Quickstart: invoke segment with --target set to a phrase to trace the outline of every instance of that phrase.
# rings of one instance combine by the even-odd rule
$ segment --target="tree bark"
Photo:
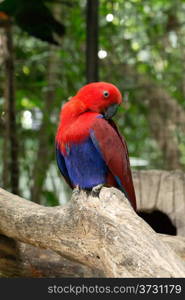
[[[139,211],[149,212],[156,211],[156,210],[162,212],[168,216],[175,227],[177,231],[177,235],[184,236],[185,238],[185,217],[184,219],[185,211],[185,173],[179,170],[174,171],[149,170],[145,171],[133,171],[133,179],[136,193],[137,203],[137,207]]]
[[[16,112],[16,103],[15,94],[14,71],[14,57],[12,35],[12,30],[10,22],[4,27],[5,37],[5,48],[4,61],[6,78],[5,83],[5,93],[4,91],[5,102],[4,106],[5,112],[5,121],[4,142],[5,140],[4,147],[4,156],[3,181],[5,186],[10,186],[11,191],[16,194],[19,194],[19,173],[18,150],[18,139],[17,135]],[[11,158],[8,160],[7,156],[8,152]],[[10,177],[10,183],[8,182]]]
[[[50,278],[73,277],[100,277],[100,274],[83,265],[66,259],[62,257],[62,256],[51,250],[41,248],[32,246],[28,244],[23,243],[14,241],[14,240],[0,234],[0,277],[17,278],[21,277],[22,278],[28,277],[29,278]]]
[[[164,160],[164,168],[169,170],[173,170],[183,168],[180,158],[179,143],[178,136],[184,134],[185,128],[185,112],[178,102],[174,99],[164,90],[160,87],[153,83],[149,80],[145,78],[144,80],[140,79],[143,88],[142,89],[141,93],[140,93],[145,100],[145,102],[148,107],[148,115],[149,125],[152,133],[162,152]]]
[[[16,242],[16,249],[15,246],[15,242],[8,238],[0,235],[0,277],[22,277],[51,278],[74,277],[79,277],[83,278],[92,277],[102,277],[102,273],[97,270],[94,270],[88,267],[78,263],[69,260],[64,258],[55,252],[51,250],[44,249],[19,242]],[[164,235],[157,235],[161,240],[169,245],[182,260],[185,261],[185,237]]]
[[[123,194],[118,190],[114,188],[103,188],[100,193],[99,197],[94,197],[84,191],[73,195],[71,200],[66,206],[52,207],[44,207],[13,195],[1,189],[0,192],[0,232],[7,236],[32,245],[53,250],[62,256],[72,261],[76,261],[97,271],[105,277],[185,277],[185,264],[165,241],[156,233],[135,213],[130,204]]]
[[[43,116],[43,120],[41,126],[39,130],[39,135],[38,149],[36,153],[35,162],[33,168],[33,184],[31,190],[31,200],[37,203],[41,203],[41,195],[43,188],[44,183],[49,166],[53,156],[54,150],[54,146],[51,142],[54,138],[52,132],[51,113],[55,107],[54,102],[55,102],[57,75],[59,62],[59,58],[55,52],[54,46],[50,46],[50,54],[48,62],[48,66],[47,81],[48,83],[47,90],[45,93],[44,105]]]
[[[4,128],[2,136],[3,136],[3,140],[2,155],[3,168],[2,175],[2,187],[5,189],[9,189],[10,187],[10,183],[9,160],[9,156],[6,154],[9,153],[9,138],[8,140],[9,132],[9,127],[8,108],[8,103],[6,93],[7,87],[5,87],[4,90],[4,98],[3,109],[3,113],[2,124]]]
[[[44,183],[50,163],[53,157],[54,150],[54,146],[51,140],[54,141],[51,119],[51,115],[55,107],[55,102],[58,73],[60,64],[60,60],[59,56],[56,52],[56,46],[50,46],[49,56],[48,61],[48,69],[46,77],[47,83],[47,90],[45,91],[44,100],[43,119],[41,127],[39,131],[39,135],[38,149],[36,155],[35,162],[33,168],[33,184],[31,190],[31,200],[37,203],[41,203],[42,193]],[[54,11],[55,16],[59,15],[61,11],[61,6],[55,4]]]
[[[181,162],[181,158],[179,148],[179,136],[184,135],[185,129],[185,111],[181,105],[176,101],[178,100],[172,98],[169,93],[160,86],[153,80],[144,75],[139,74],[136,70],[129,65],[125,64],[121,67],[115,66],[116,70],[124,70],[125,76],[129,78],[130,77],[134,81],[137,88],[137,94],[138,100],[145,104],[147,111],[147,117],[152,136],[153,136],[161,151],[163,158],[163,168],[167,170],[184,169],[184,166]]]
[[[86,73],[87,83],[98,81],[98,16],[99,0],[87,0],[86,17]]]
[[[9,189],[10,185],[9,180],[9,161],[8,156],[7,154],[9,150],[8,143],[8,138],[7,138],[9,134],[8,123],[8,110],[6,92],[6,82],[3,82],[3,83],[1,87],[4,92],[4,98],[3,109],[0,120],[0,126],[3,139],[2,154],[2,187],[5,189]],[[1,18],[0,20],[0,43],[3,47],[0,47],[0,65],[4,66],[3,65],[5,60],[6,48],[6,39],[5,35],[4,30],[1,26]]]

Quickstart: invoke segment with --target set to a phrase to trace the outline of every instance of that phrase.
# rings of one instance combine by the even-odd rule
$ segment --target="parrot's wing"
[[[102,118],[97,118],[95,122],[92,127],[90,134],[92,141],[97,150],[101,155],[120,188],[125,194],[126,196],[132,204],[135,210],[136,208],[136,200],[134,188],[132,178],[129,160],[127,146],[125,140],[121,136],[114,122],[109,120],[109,122]]]
[[[70,179],[66,166],[64,158],[62,153],[59,147],[56,144],[56,156],[57,164],[61,173],[70,187],[73,188],[73,186]]]

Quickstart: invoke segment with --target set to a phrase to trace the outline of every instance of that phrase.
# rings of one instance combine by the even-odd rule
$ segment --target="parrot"
[[[116,113],[119,106],[122,102],[122,95],[118,88],[113,84],[106,82],[91,82],[80,88],[78,92],[65,103],[61,109],[59,122],[55,138],[56,158],[57,164],[60,171],[69,186],[73,189],[77,188],[89,191],[96,191],[103,186],[110,187],[115,187],[122,191],[130,202],[135,211],[136,209],[136,199],[130,165],[127,145],[124,137],[122,137],[115,123],[112,118]]]
[[[65,33],[65,26],[61,23],[55,19],[50,10],[45,3],[51,0],[45,1],[47,0],[28,0],[30,1],[22,0],[5,0],[0,4],[0,23],[2,23],[1,18],[6,19],[4,18],[9,18],[9,19],[13,18],[17,26],[18,26],[30,35],[52,44],[57,45],[59,44],[55,37],[62,37]]]

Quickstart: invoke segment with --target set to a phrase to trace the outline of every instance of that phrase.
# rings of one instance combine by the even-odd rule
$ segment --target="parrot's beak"
[[[118,104],[114,104],[110,106],[105,110],[104,115],[105,119],[111,119],[116,113],[118,109],[119,105]]]

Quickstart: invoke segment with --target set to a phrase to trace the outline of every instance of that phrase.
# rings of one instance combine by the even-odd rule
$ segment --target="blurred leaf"
[[[54,192],[46,190],[45,189],[42,193],[43,197],[44,201],[43,199],[43,204],[49,206],[55,206],[59,205],[59,202],[55,194],[54,193]]]

